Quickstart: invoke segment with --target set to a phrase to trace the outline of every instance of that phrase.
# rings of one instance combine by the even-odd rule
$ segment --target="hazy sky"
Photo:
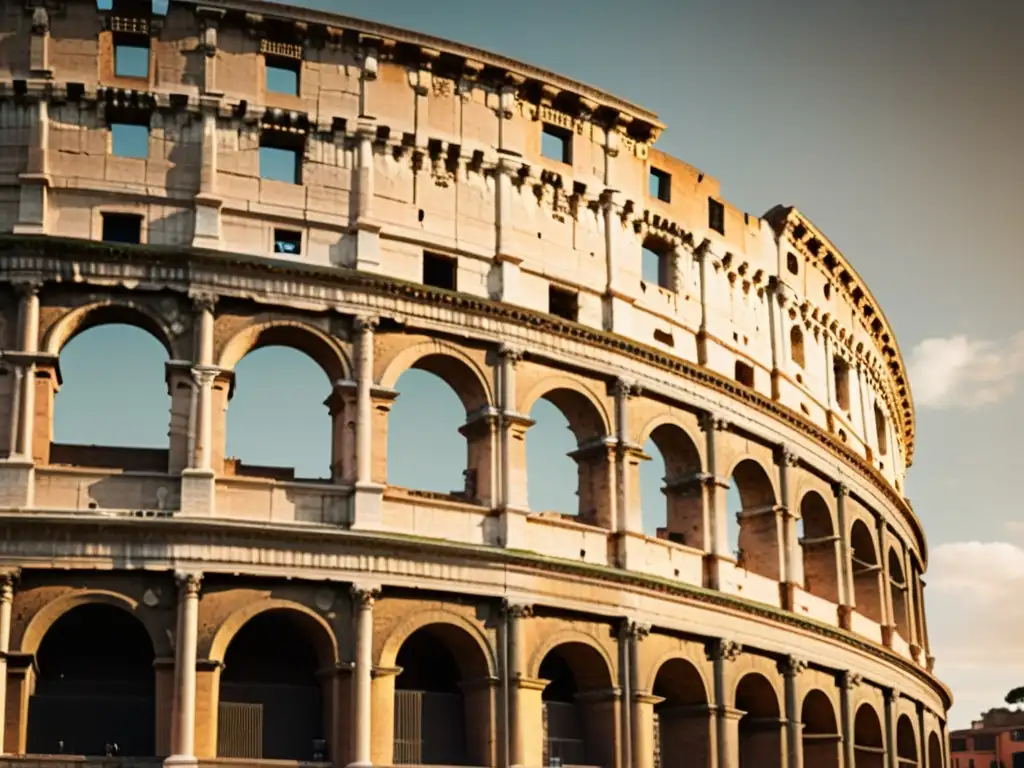
[[[918,415],[917,450],[906,489],[928,533],[932,553],[926,595],[937,672],[955,691],[952,726],[963,726],[1024,680],[1024,528],[1014,478],[1024,477],[1024,454],[1017,439],[1024,408],[1019,378],[1024,369],[1024,311],[1017,294],[1024,274],[1016,235],[1024,196],[1024,47],[1024,5],[1011,0],[859,2],[721,0],[703,3],[520,0],[506,5],[465,0],[323,1],[308,5],[423,31],[499,52],[595,85],[654,110],[669,127],[657,145],[720,179],[724,198],[758,216],[777,203],[799,206],[846,255],[870,286],[893,326],[909,364]],[[166,446],[166,399],[160,346],[132,329],[101,327],[71,342],[62,357],[65,386],[57,398],[57,441]],[[266,349],[238,365],[238,390],[229,412],[229,452],[250,463],[297,465],[305,476],[324,475],[328,459],[327,380],[313,364],[289,350]],[[402,378],[392,423],[395,483],[447,491],[461,486],[464,443],[453,427],[463,419],[457,398],[427,374],[414,372]],[[564,454],[573,444],[558,412],[542,403],[532,414],[541,421],[531,443],[531,507],[571,510],[574,486],[558,480],[573,468]],[[645,511],[656,497],[661,468],[654,460],[644,470]],[[410,438],[431,434],[430,459]]]

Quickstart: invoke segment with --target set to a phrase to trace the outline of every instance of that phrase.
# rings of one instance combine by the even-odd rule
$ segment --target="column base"
[[[531,510],[516,507],[503,507],[500,514],[500,523],[498,529],[498,538],[497,545],[507,549],[529,549],[526,529],[527,523],[526,519]]]
[[[31,508],[34,504],[34,462],[17,456],[0,461],[0,508],[13,509]]]
[[[198,469],[185,469],[181,474],[180,510],[183,516],[212,517],[215,512],[216,486],[216,475],[212,470]]]
[[[194,756],[190,755],[171,755],[164,759],[163,766],[166,768],[196,768],[199,763],[198,759]]]
[[[839,605],[837,609],[839,627],[847,631],[851,631],[852,625],[852,619],[853,607],[848,605]]]
[[[380,484],[372,483],[362,483],[356,482],[354,491],[351,496],[350,529],[355,530],[377,531],[383,529],[382,510],[382,499],[385,486]]]
[[[712,553],[706,553],[704,556],[704,587],[710,589],[719,590],[722,580],[721,576],[723,561],[723,557]]]
[[[780,602],[782,610],[793,611],[795,604],[796,585],[792,582],[779,582]]]

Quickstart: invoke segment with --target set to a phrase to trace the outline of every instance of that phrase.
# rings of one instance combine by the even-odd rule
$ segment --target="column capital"
[[[776,452],[776,459],[780,466],[792,468],[799,466],[800,458],[798,454],[788,445],[780,445]]]
[[[729,421],[717,414],[710,412],[706,412],[700,416],[700,427],[703,432],[724,432],[729,431],[732,425]]]
[[[498,357],[508,362],[513,366],[524,358],[525,351],[518,347],[504,343],[498,346],[497,353]]]
[[[861,674],[847,670],[840,673],[840,677],[839,684],[842,689],[847,690],[854,690],[862,684],[863,678]]]
[[[361,333],[372,333],[378,328],[380,320],[379,316],[367,315],[359,315],[354,318],[353,323],[356,330]]]
[[[832,485],[833,492],[836,498],[841,498],[849,496],[849,487],[845,483],[837,482]]]
[[[197,386],[202,388],[210,386],[220,372],[220,369],[212,366],[203,366],[199,365],[191,368],[191,375]]]
[[[899,689],[895,688],[884,688],[883,693],[886,703],[892,704],[899,700],[902,695]]]
[[[355,607],[362,610],[367,610],[373,607],[375,600],[379,598],[381,591],[381,587],[374,585],[365,585],[353,584],[350,589],[350,593]]]
[[[180,571],[175,573],[175,579],[178,586],[180,597],[194,598],[199,596],[203,576],[202,572],[190,572]]]
[[[808,669],[808,664],[807,660],[793,655],[788,655],[779,661],[779,671],[786,677],[795,678]]]
[[[532,618],[534,607],[532,604],[516,603],[507,598],[503,600],[501,611],[504,615],[513,619],[521,619]]]
[[[14,589],[15,583],[20,575],[20,569],[13,569],[0,572],[0,603],[9,603],[13,601]]]
[[[652,628],[651,624],[638,621],[629,617],[622,619],[622,630],[626,638],[633,639],[637,641],[641,641],[649,635]]]
[[[637,381],[624,378],[625,377],[617,377],[613,383],[612,388],[613,392],[616,397],[628,398],[638,396],[642,393],[642,387]]]
[[[36,277],[26,277],[24,278],[18,278],[11,281],[11,285],[15,290],[20,299],[25,299],[37,296],[43,284],[42,278]]]
[[[710,661],[716,662],[723,661],[729,662],[736,661],[744,650],[740,643],[726,639],[713,640],[710,645],[706,647],[706,658]]]
[[[211,291],[198,291],[190,293],[189,297],[196,312],[213,312],[219,297]]]

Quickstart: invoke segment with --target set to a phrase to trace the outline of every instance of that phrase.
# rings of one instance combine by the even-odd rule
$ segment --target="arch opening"
[[[804,336],[800,327],[796,325],[792,325],[790,332],[790,353],[792,362],[801,368],[805,368],[805,359]]]
[[[490,765],[488,741],[491,719],[487,661],[477,643],[461,628],[447,624],[431,624],[416,630],[403,642],[395,662],[402,671],[395,680],[394,729],[394,764],[441,765]]]
[[[854,731],[855,768],[884,768],[885,751],[880,720],[872,705],[865,703],[859,707],[855,716]]]
[[[918,750],[915,729],[909,716],[902,714],[897,721],[896,743],[897,761],[900,768],[918,768]]]
[[[107,604],[89,603],[74,607],[54,622],[46,632],[37,652],[38,674],[34,691],[29,701],[27,740],[28,752],[35,754],[70,754],[100,756],[112,753],[136,757],[156,757],[156,693],[153,644],[147,630],[136,617],[124,609]]]
[[[842,747],[837,718],[832,702],[825,693],[819,690],[812,690],[805,696],[801,710],[803,755],[805,768],[839,768],[842,760]]]
[[[840,598],[839,587],[840,578],[839,557],[839,540],[835,533],[831,511],[822,496],[816,492],[810,491],[803,496],[800,505],[800,526],[799,539],[802,552],[804,587],[807,592],[823,599],[838,603]]]
[[[490,504],[491,494],[491,423],[488,395],[477,375],[465,362],[446,354],[439,353],[422,356],[399,376],[394,386],[398,396],[390,411],[387,441],[387,482],[401,487],[449,495],[461,500]],[[424,461],[421,447],[425,438],[432,447],[428,460]]]
[[[896,630],[905,641],[910,642],[911,638],[909,618],[909,611],[907,595],[909,586],[906,580],[902,561],[895,548],[890,548],[888,558],[889,584],[893,615]]]
[[[738,684],[735,696],[735,707],[744,713],[739,722],[739,768],[782,768],[782,746],[780,713],[778,696],[771,682],[761,674],[752,672],[745,675]]]
[[[36,423],[32,450],[39,463],[167,474],[170,462],[168,431],[173,419],[169,394],[173,379],[165,371],[169,359],[165,341],[147,315],[145,323],[110,306],[87,316],[60,350],[60,382],[55,369],[36,366]],[[92,503],[101,508],[114,508],[125,505],[115,492],[105,500],[102,484],[94,484]]]
[[[702,489],[699,478],[702,467],[699,451],[687,433],[675,424],[663,424],[653,429],[644,449],[645,454],[653,459],[640,467],[641,504],[643,519],[643,532],[647,535],[698,548],[704,546],[705,536],[703,519]]]
[[[934,732],[929,734],[928,743],[928,765],[930,768],[934,766],[942,766],[943,762],[942,747],[938,735]]]
[[[706,765],[712,747],[708,725],[708,700],[704,684],[696,667],[686,659],[674,658],[665,662],[657,672],[652,693],[664,700],[655,706],[654,721],[655,735],[654,742],[661,768],[685,768],[691,765]]]
[[[740,508],[737,516],[738,524],[738,536],[737,559],[738,565],[746,570],[777,581],[782,578],[780,560],[781,546],[774,488],[768,475],[762,466],[752,459],[744,459],[734,468],[731,481],[735,484]]]
[[[558,646],[547,653],[540,666],[539,678],[549,681],[542,694],[543,765],[551,765],[555,759],[564,765],[610,765],[614,763],[615,747],[615,719],[611,708],[606,706],[612,695],[612,678],[606,662],[596,649],[584,643],[570,642]]]
[[[853,578],[855,607],[862,615],[880,624],[883,623],[881,571],[873,537],[868,527],[862,519],[854,520],[851,530],[850,546],[851,568]]]
[[[344,429],[344,412],[332,391],[333,382],[325,378],[323,365],[293,343],[284,344],[279,335],[268,332],[235,364],[233,385],[222,377],[213,383],[213,414],[226,413],[220,440],[214,439],[214,468],[222,463],[224,476],[253,477],[282,481],[309,480],[326,483],[340,475],[340,454],[335,454],[336,434]],[[323,414],[324,404],[329,408],[330,416]]]
[[[583,394],[567,388],[556,388],[545,393],[530,409],[529,417],[533,421],[527,441],[528,506],[535,511],[557,510],[584,523],[608,528],[612,526],[611,507],[614,486],[611,482],[613,448],[607,440],[605,423],[597,407]],[[520,481],[525,483],[527,478],[521,476]],[[575,484],[567,478],[576,478]]]
[[[327,751],[328,715],[324,702],[329,700],[329,678],[319,679],[318,671],[329,662],[312,632],[324,629],[311,627],[306,616],[284,609],[272,609],[258,614],[244,624],[227,645],[220,681],[217,739],[217,755],[221,757],[309,761],[325,759]]]

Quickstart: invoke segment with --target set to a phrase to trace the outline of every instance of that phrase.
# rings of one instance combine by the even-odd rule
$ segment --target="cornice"
[[[526,308],[347,268],[313,265],[221,251],[167,246],[123,245],[87,240],[34,235],[0,235],[0,254],[7,256],[0,267],[0,277],[10,280],[27,273],[39,273],[44,282],[59,283],[89,282],[89,270],[82,267],[84,261],[148,266],[154,272],[151,282],[167,284],[176,280],[185,281],[184,291],[197,281],[197,266],[224,272],[244,272],[297,278],[427,305],[442,305],[467,313],[492,318],[579,341],[628,357],[697,383],[755,409],[815,440],[847,465],[859,471],[864,479],[882,493],[909,523],[923,560],[927,563],[927,545],[922,526],[910,506],[879,471],[849,447],[799,413],[758,392],[699,365],[668,354],[621,335],[589,327]]]
[[[465,59],[473,63],[475,69],[489,68],[506,71],[511,82],[535,81],[540,84],[569,92],[610,110],[622,113],[630,121],[634,120],[649,126],[655,138],[665,127],[655,113],[597,88],[501,55],[426,34],[347,16],[257,0],[173,0],[169,13],[176,7],[186,6],[221,9],[237,15],[255,14],[265,18],[295,21],[350,33],[358,40],[379,44],[414,46],[422,49],[432,59],[444,54]]]
[[[800,253],[811,262],[836,279],[836,283],[854,307],[860,312],[874,339],[889,369],[893,394],[899,406],[896,410],[905,444],[907,466],[912,466],[915,443],[915,412],[907,369],[895,335],[879,303],[860,276],[838,249],[807,217],[794,207],[775,206],[763,216],[772,226],[778,236],[786,236]],[[817,247],[810,246],[816,240]]]
[[[290,541],[350,549],[355,552],[365,550],[379,556],[384,543],[393,553],[450,558],[493,566],[514,566],[561,574],[574,578],[593,578],[603,582],[641,589],[754,617],[807,632],[882,659],[939,693],[947,709],[952,705],[952,693],[940,680],[891,649],[834,626],[762,603],[698,586],[613,567],[561,559],[526,551],[461,543],[386,532],[354,532],[320,526],[294,526],[256,524],[239,521],[178,518],[134,518],[105,517],[101,520],[80,513],[71,515],[38,513],[0,512],[10,541],[25,541],[29,532],[43,531],[43,539],[53,542],[79,543],[91,533],[102,535],[109,541],[111,531],[118,530],[123,538],[142,537],[168,544],[182,539],[174,532],[217,536],[236,545],[241,537],[251,542],[272,541],[279,546]],[[301,579],[301,571],[291,568],[288,573]],[[33,567],[22,563],[22,571]],[[76,546],[74,556],[82,550]]]

